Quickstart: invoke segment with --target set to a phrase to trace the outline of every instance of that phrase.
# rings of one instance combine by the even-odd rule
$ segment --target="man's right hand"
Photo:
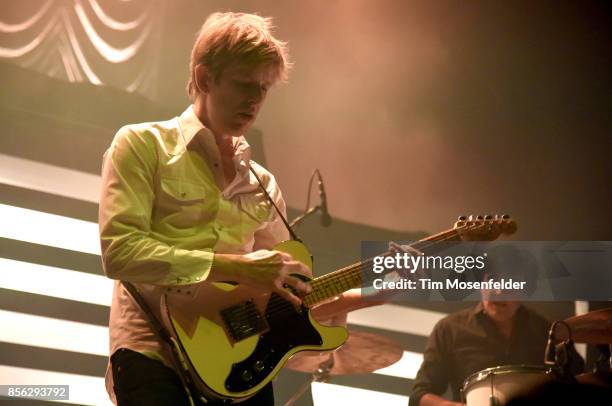
[[[296,306],[303,302],[299,297],[311,292],[311,286],[291,274],[300,274],[312,277],[310,269],[300,262],[293,259],[289,254],[278,251],[268,250],[259,250],[251,253],[242,255],[228,254],[215,254],[213,266],[207,280],[211,282],[220,281],[233,281],[259,289],[276,293]],[[291,292],[287,287],[294,289],[298,295]]]

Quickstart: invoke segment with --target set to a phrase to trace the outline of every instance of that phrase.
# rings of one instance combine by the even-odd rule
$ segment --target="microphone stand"
[[[330,353],[330,354],[328,359],[320,363],[318,368],[311,375],[310,379],[303,383],[296,393],[283,405],[286,406],[293,406],[296,401],[303,395],[313,382],[328,382],[331,376],[331,371],[335,363],[334,358],[334,352]]]
[[[293,227],[297,225],[307,218],[308,217],[316,212],[321,210],[321,206],[320,205],[316,205],[316,206],[309,208],[307,211],[300,215],[290,222],[290,226]]]
[[[306,205],[307,209],[293,220],[288,226],[293,227],[299,224],[308,217],[318,211],[322,212],[322,226],[327,227],[330,225],[332,220],[327,209],[327,204],[325,191],[321,174],[318,168],[313,171],[308,184],[308,188]],[[309,207],[312,184],[315,176],[318,176],[320,203],[315,206]]]

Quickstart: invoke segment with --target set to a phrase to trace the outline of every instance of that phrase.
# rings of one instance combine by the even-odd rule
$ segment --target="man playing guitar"
[[[167,121],[128,125],[119,130],[104,157],[102,191],[99,212],[103,267],[107,276],[116,280],[110,315],[110,360],[107,372],[107,390],[116,404],[176,405],[189,403],[189,398],[171,360],[170,352],[151,325],[146,315],[120,281],[134,283],[148,300],[156,316],[160,317],[159,302],[162,292],[187,290],[193,284],[229,281],[255,289],[274,293],[298,307],[312,288],[293,274],[311,275],[310,269],[290,255],[271,249],[275,244],[288,239],[289,233],[263,189],[284,215],[285,205],[281,192],[272,174],[250,159],[250,147],[242,136],[255,120],[270,88],[275,84],[286,79],[289,66],[286,44],[272,36],[270,19],[247,13],[213,13],[203,25],[193,46],[187,90],[193,102],[180,116]],[[324,319],[338,313],[374,304],[360,300],[359,290],[351,290],[329,305],[321,305],[313,312],[317,319]],[[273,404],[273,390],[269,384],[242,404]]]

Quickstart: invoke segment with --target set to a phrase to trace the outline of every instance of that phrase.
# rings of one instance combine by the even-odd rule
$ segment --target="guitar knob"
[[[246,382],[250,381],[253,377],[252,373],[248,370],[244,370],[241,375],[241,379],[245,382]]]
[[[258,373],[263,371],[265,366],[263,362],[258,360],[254,363],[253,368]]]

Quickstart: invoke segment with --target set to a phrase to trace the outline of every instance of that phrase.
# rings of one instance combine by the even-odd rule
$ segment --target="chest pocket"
[[[188,205],[192,202],[202,202],[208,195],[206,188],[204,186],[175,179],[161,178],[161,189],[166,196],[180,204],[184,204]]]
[[[161,192],[157,194],[156,207],[156,215],[162,218],[166,222],[175,227],[184,228],[191,228],[203,221],[214,216],[217,209],[217,203],[218,195],[212,190],[202,185],[169,178],[161,178],[159,187]]]

